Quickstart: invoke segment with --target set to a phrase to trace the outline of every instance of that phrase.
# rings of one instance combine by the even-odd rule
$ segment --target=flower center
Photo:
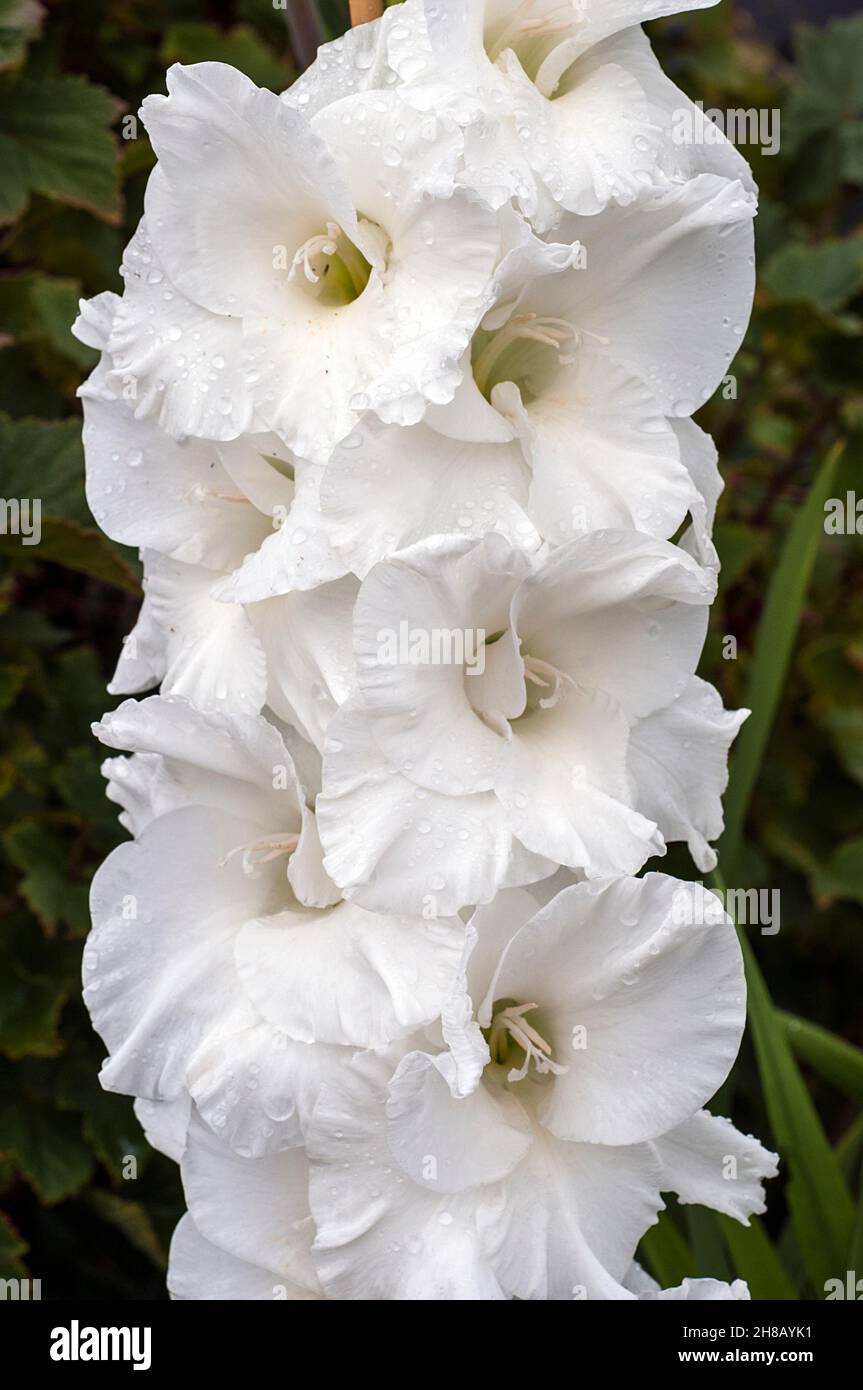
[[[575,360],[571,350],[578,344],[580,335],[572,323],[561,318],[539,316],[534,313],[514,314],[503,327],[491,334],[480,332],[475,335],[472,350],[474,379],[481,393],[489,400],[494,386],[503,381],[513,381],[520,387],[523,397],[535,399],[540,389],[536,370],[551,349],[559,365],[568,365]]]
[[[289,272],[289,280],[298,282],[304,291],[324,305],[341,306],[351,303],[361,295],[366,287],[371,271],[370,264],[337,223],[328,220],[325,233],[314,235],[301,245],[295,253]]]
[[[276,833],[236,847],[219,860],[219,867],[223,867],[238,854],[242,854],[242,865],[244,873],[248,876],[253,876],[258,867],[273,861],[282,856],[290,856],[297,847],[299,836],[295,833]]]
[[[534,80],[543,59],[561,36],[584,22],[583,0],[563,0],[551,5],[545,0],[521,0],[501,25],[491,26],[485,31],[484,42],[489,61],[495,62],[505,50],[510,49],[515,53],[525,72]],[[543,12],[537,13],[539,3],[543,5]]]
[[[554,1061],[551,1046],[524,1016],[539,1006],[534,1002],[518,1005],[504,1000],[495,1005],[491,1024],[488,1030],[484,1030],[493,1064],[502,1065],[518,1060],[513,1048],[519,1049],[524,1055],[520,1065],[512,1067],[507,1076],[509,1083],[525,1078],[532,1061],[538,1074],[560,1075],[568,1071],[567,1067]]]
[[[574,684],[572,677],[549,662],[526,653],[523,657],[526,702],[521,714],[505,716],[494,707],[490,708],[483,703],[481,690],[476,693],[481,697],[478,703],[473,702],[474,691],[470,681],[465,682],[468,696],[478,717],[495,733],[507,741],[512,735],[512,727],[538,709],[554,709],[565,696],[566,687]],[[485,645],[489,647],[499,640],[504,633],[500,632],[487,639]]]
[[[533,686],[533,692],[528,688],[528,707],[538,704],[541,709],[554,708],[563,697],[565,683],[572,683],[570,677],[550,663],[529,655],[524,657],[524,675],[528,686]],[[546,695],[540,695],[539,691],[548,691]]]

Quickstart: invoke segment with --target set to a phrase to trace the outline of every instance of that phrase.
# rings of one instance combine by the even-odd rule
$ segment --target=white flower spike
[[[707,120],[662,73],[639,24],[703,0],[408,0],[328,45],[290,90],[277,96],[220,62],[175,67],[141,110],[157,159],[123,264],[125,291],[84,302],[74,332],[101,356],[82,394],[89,507],[108,536],[141,552],[146,596],[110,687],[117,694],[162,693],[121,703],[94,731],[114,751],[102,768],[130,840],[111,853],[93,881],[83,994],[108,1051],[102,1084],[130,1095],[150,1143],[180,1165],[187,1206],[172,1241],[167,1287],[175,1300],[737,1301],[750,1296],[741,1280],[689,1279],[663,1290],[635,1259],[668,1194],[745,1223],[761,1211],[777,1158],[706,1107],[733,1067],[746,1016],[741,950],[729,918],[687,911],[688,885],[642,868],[679,840],[702,875],[715,867],[729,748],[742,720],[697,673],[720,566],[711,533],[722,483],[712,442],[691,419],[723,379],[743,334],[753,295],[755,188],[745,162],[723,138],[679,143],[675,122]]]

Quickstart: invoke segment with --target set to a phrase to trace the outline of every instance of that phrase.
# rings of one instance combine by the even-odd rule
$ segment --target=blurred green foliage
[[[119,287],[120,252],[138,219],[152,157],[143,127],[129,120],[148,91],[162,91],[168,63],[218,59],[236,64],[256,82],[280,90],[296,75],[285,13],[266,0],[56,0],[0,0],[0,493],[43,500],[41,545],[0,533],[0,1278],[31,1272],[48,1298],[163,1298],[165,1252],[182,1200],[175,1166],[149,1151],[128,1100],[101,1092],[96,1075],[104,1052],[77,997],[89,878],[121,834],[103,790],[90,724],[110,704],[104,686],[139,597],[138,558],[98,534],[84,498],[77,386],[96,356],[68,334],[79,296]],[[774,157],[746,147],[763,192],[758,228],[759,288],[753,319],[730,380],[698,417],[717,439],[726,487],[716,528],[724,575],[701,670],[734,706],[753,688],[769,704],[770,671],[785,645],[793,654],[767,743],[741,837],[720,864],[729,885],[781,889],[781,931],[773,937],[749,930],[752,1029],[718,1106],[783,1152],[783,1177],[770,1186],[768,1215],[748,1229],[696,1208],[672,1208],[642,1244],[641,1258],[666,1283],[694,1273],[749,1277],[754,1297],[823,1297],[823,1274],[863,1266],[859,1189],[863,1087],[860,932],[863,927],[863,535],[825,535],[818,494],[801,510],[817,472],[837,444],[830,496],[863,491],[863,230],[863,18],[798,29],[788,52],[766,45],[743,2],[653,24],[652,36],[668,74],[707,108],[781,111],[781,149]],[[323,33],[332,38],[347,26],[346,0],[318,0]],[[676,848],[662,867],[696,879],[685,851]]]

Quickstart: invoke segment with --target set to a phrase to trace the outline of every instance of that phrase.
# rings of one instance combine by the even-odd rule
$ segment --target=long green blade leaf
[[[859,1115],[848,1128],[834,1147],[838,1163],[844,1178],[850,1189],[856,1179],[863,1157],[863,1115]],[[799,1249],[792,1224],[789,1220],[777,1244],[780,1257],[790,1276],[802,1287],[803,1275]],[[848,1267],[856,1269],[861,1266],[852,1264]]]
[[[705,1207],[687,1204],[684,1208],[686,1228],[699,1277],[708,1277],[727,1282],[734,1276],[726,1256],[717,1213]]]
[[[757,1060],[771,1126],[780,1154],[791,1173],[786,1195],[801,1254],[814,1291],[820,1294],[827,1279],[844,1275],[854,1219],[853,1203],[835,1154],[826,1137],[808,1091],[795,1064],[783,1024],[772,1003],[760,969],[748,942],[740,931],[746,971],[749,1017]]]
[[[814,1292],[820,1294],[827,1279],[841,1274],[845,1267],[855,1217],[848,1187],[793,1058],[786,1029],[773,1004],[755,956],[742,931],[740,937],[746,970],[749,1015],[758,1066],[773,1134],[790,1174],[787,1195],[791,1217],[803,1262]],[[791,661],[802,609],[823,532],[824,502],[830,494],[844,445],[838,443],[826,457],[785,540],[761,615],[747,689],[747,703],[753,711],[738,740],[726,802],[726,829],[720,844],[723,877],[739,883],[743,828]]]
[[[778,1016],[785,1028],[787,1037],[797,1058],[807,1063],[820,1076],[840,1089],[849,1096],[863,1102],[863,1050],[857,1047],[816,1024],[789,1013],[779,1011]]]
[[[678,1286],[686,1277],[695,1277],[697,1273],[696,1261],[691,1249],[676,1227],[669,1213],[665,1211],[660,1216],[659,1222],[647,1232],[640,1243],[640,1253],[653,1276],[663,1288]]]
[[[852,1123],[840,1139],[836,1146],[836,1152],[840,1167],[846,1180],[850,1186],[857,1171],[858,1166],[863,1160],[863,1115],[859,1115]]]
[[[790,1301],[798,1299],[795,1287],[774,1247],[757,1217],[753,1217],[748,1228],[727,1215],[719,1214],[718,1219],[737,1276],[746,1280],[753,1300],[769,1300]]]
[[[848,1269],[855,1272],[863,1270],[863,1172],[861,1172],[860,1190],[848,1258]]]
[[[802,608],[823,533],[824,503],[832,489],[844,444],[840,442],[830,451],[813,482],[808,495],[788,533],[761,613],[747,688],[746,703],[752,711],[736,743],[725,807],[726,827],[718,848],[726,880],[736,883],[743,828],[791,661]]]

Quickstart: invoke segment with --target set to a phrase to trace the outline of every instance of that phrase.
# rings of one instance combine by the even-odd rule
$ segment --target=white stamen
[[[572,684],[571,677],[549,663],[535,657],[528,656],[524,657],[524,671],[525,679],[536,685],[545,689],[551,688],[551,694],[539,701],[540,708],[552,708],[557,705],[563,696],[563,686],[565,682]]]
[[[529,16],[526,12],[533,8],[537,0],[522,0],[498,38],[488,51],[489,58],[494,63],[505,49],[515,46],[520,38],[532,39],[566,31],[584,23],[586,17],[576,3],[561,3],[555,10],[544,15]]]
[[[504,352],[516,342],[526,340],[539,343],[554,350],[561,365],[569,365],[576,359],[563,351],[564,344],[577,345],[580,340],[579,331],[566,319],[551,317],[541,317],[534,313],[525,313],[513,316],[505,326],[494,333],[478,357],[473,370],[475,381],[481,391],[485,392],[492,370]]]
[[[242,864],[244,873],[251,876],[259,866],[269,863],[284,855],[290,855],[297,847],[299,835],[294,833],[280,833],[269,836],[264,836],[255,841],[235,847],[219,861],[219,867],[224,867],[236,854],[242,854]]]
[[[196,484],[191,490],[189,495],[196,501],[205,501],[209,498],[213,497],[232,502],[251,505],[249,498],[241,494],[229,492],[214,488],[209,488],[202,484]]]
[[[293,280],[301,265],[307,281],[316,285],[321,278],[315,271],[312,264],[313,259],[319,256],[327,258],[334,256],[337,252],[338,239],[342,233],[337,223],[328,220],[326,234],[315,235],[307,240],[297,251],[293,259],[288,278]]]
[[[492,1056],[496,1056],[499,1048],[501,1032],[508,1033],[524,1052],[525,1056],[521,1067],[511,1069],[507,1078],[510,1083],[523,1079],[532,1060],[538,1073],[560,1075],[568,1072],[568,1067],[555,1062],[551,1056],[551,1046],[525,1018],[525,1014],[538,1007],[534,1001],[526,1004],[508,1007],[495,1015],[492,1025],[489,1045]]]
[[[582,17],[575,14],[572,17],[555,21],[549,16],[522,20],[518,27],[521,31],[533,37],[565,31],[582,22]]]

